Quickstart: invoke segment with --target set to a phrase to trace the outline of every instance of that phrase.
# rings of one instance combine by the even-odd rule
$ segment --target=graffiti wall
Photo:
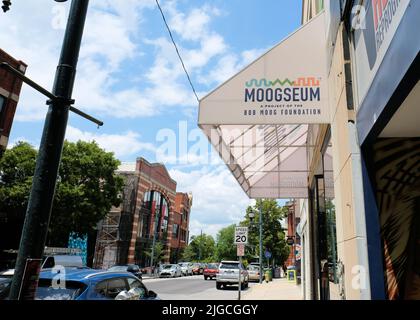
[[[420,299],[420,139],[390,138],[386,139],[378,139],[374,147],[374,165],[376,169],[376,195],[380,218],[381,235],[383,246],[385,273],[385,282],[389,299],[393,300],[400,299]]]

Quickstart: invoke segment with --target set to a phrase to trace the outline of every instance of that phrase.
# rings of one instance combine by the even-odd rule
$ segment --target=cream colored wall
[[[348,121],[354,119],[354,112],[347,109],[347,101],[345,87],[344,55],[343,50],[342,25],[338,33],[332,64],[329,77],[331,116],[332,114],[331,135],[333,154],[334,184],[336,207],[336,222],[338,257],[344,263],[345,277],[345,291],[346,299],[370,299],[369,273],[367,254],[367,245],[362,178],[360,149],[357,142],[357,136],[354,124]],[[352,273],[358,270],[366,271],[360,274]],[[358,279],[361,279],[362,286],[358,286]]]

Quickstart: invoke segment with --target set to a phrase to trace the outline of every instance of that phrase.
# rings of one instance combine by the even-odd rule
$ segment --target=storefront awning
[[[308,124],[316,124],[329,123],[326,45],[325,16],[323,12],[294,33],[201,100],[200,104],[198,124],[248,196],[252,198],[308,198],[308,170],[307,151],[312,147],[307,140]]]

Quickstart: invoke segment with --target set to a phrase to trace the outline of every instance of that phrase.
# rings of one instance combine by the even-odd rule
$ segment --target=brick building
[[[0,68],[0,158],[7,146],[12,125],[22,85],[22,81],[17,78],[12,74],[8,72],[4,69]],[[0,48],[0,63],[5,62],[24,73],[25,73],[27,66],[24,62],[17,60],[2,50]]]
[[[182,250],[188,242],[188,234],[189,216],[192,203],[192,194],[176,193],[176,182],[171,178],[164,165],[160,164],[152,164],[140,157],[135,164],[125,164],[120,167],[118,173],[125,177],[125,184],[122,196],[122,204],[117,208],[113,208],[106,218],[99,224],[98,236],[96,245],[94,267],[105,268],[111,265],[118,264],[135,263],[143,267],[150,266],[151,261],[149,253],[154,243],[162,243],[164,254],[160,260],[167,262],[177,262]]]

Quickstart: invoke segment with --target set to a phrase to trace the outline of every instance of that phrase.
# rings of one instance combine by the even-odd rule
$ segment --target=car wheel
[[[221,290],[222,288],[222,284],[220,283],[216,283],[216,288],[217,290]]]
[[[206,276],[204,276],[204,280],[207,280],[209,278]]]

